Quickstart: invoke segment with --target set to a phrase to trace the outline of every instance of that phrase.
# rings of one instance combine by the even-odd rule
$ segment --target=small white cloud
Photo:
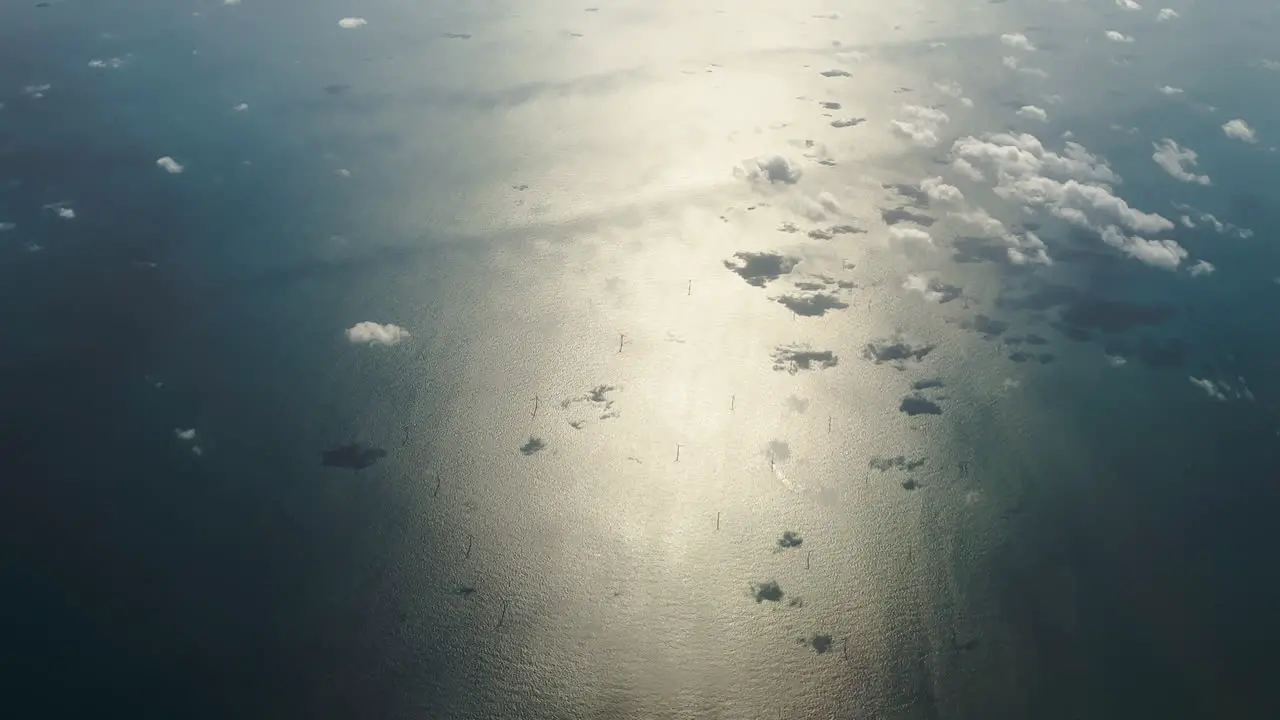
[[[156,165],[171,174],[178,174],[184,171],[184,166],[176,161],[171,156],[165,156],[160,158],[156,161]]]
[[[1212,180],[1206,175],[1197,175],[1189,170],[1197,165],[1198,154],[1193,150],[1182,147],[1172,139],[1166,138],[1157,143],[1152,143],[1155,150],[1152,156],[1153,161],[1170,175],[1179,180],[1204,185],[1210,185]]]
[[[945,182],[942,177],[928,177],[921,181],[920,188],[932,201],[953,204],[963,202],[965,196],[958,188]]]
[[[49,84],[39,84],[35,85],[28,85],[23,88],[23,93],[29,97],[36,99],[44,98],[44,94],[50,90],[52,86]]]
[[[1023,34],[1019,33],[1005,33],[1000,36],[1000,41],[1005,45],[1017,49],[1028,51],[1034,51],[1038,48]]]
[[[60,218],[69,220],[75,218],[76,214],[75,210],[69,207],[57,208],[57,213]]]
[[[16,224],[11,222],[0,222],[0,232],[5,232],[10,231],[16,228]]]
[[[1134,38],[1114,30],[1109,30],[1105,32],[1105,37],[1112,42],[1123,43],[1134,43]]]
[[[123,64],[123,60],[119,58],[111,58],[106,60],[98,59],[93,59],[88,62],[88,67],[96,69],[115,69],[121,67]]]
[[[1215,265],[1203,260],[1198,260],[1188,268],[1188,271],[1191,276],[1195,277],[1203,275],[1212,274],[1216,269]]]
[[[1125,357],[1116,355],[1105,355],[1106,358],[1109,364],[1113,367],[1121,367],[1127,364],[1127,360]]]
[[[1248,143],[1256,143],[1256,136],[1255,132],[1246,122],[1241,119],[1234,119],[1222,125],[1222,129],[1228,137]]]
[[[1031,105],[1027,105],[1020,108],[1016,113],[1018,116],[1029,119],[1033,119],[1042,122],[1048,122],[1048,117],[1047,112],[1043,109],[1037,106]]]
[[[402,327],[392,324],[381,324],[369,321],[363,321],[346,330],[346,336],[351,343],[361,344],[391,346],[398,345],[410,337],[409,332]]]
[[[1116,5],[1123,9],[1131,11],[1138,11],[1142,9],[1142,6],[1134,0],[1116,0]]]
[[[195,440],[196,432],[195,428],[186,429],[179,429],[174,430],[175,437],[180,440],[187,441]]]
[[[1164,22],[1179,18],[1180,14],[1172,9],[1166,8],[1159,9],[1157,16],[1157,21]]]
[[[1177,96],[1182,95],[1185,93],[1181,88],[1165,85],[1159,88],[1159,92],[1167,96]]]
[[[927,301],[940,304],[948,302],[959,296],[962,288],[944,283],[936,279],[932,279],[921,274],[909,274],[905,279],[902,286],[907,291],[920,293]]]
[[[1227,397],[1223,393],[1213,381],[1206,379],[1202,379],[1189,376],[1190,382],[1203,390],[1213,399],[1220,401],[1226,401]]]
[[[339,26],[344,29],[355,29],[367,25],[367,21],[363,18],[359,17],[345,17],[338,21]]]
[[[741,175],[754,185],[760,185],[795,184],[803,174],[800,166],[785,156],[776,154],[753,158],[744,162],[742,167],[735,170],[735,174]]]
[[[350,178],[352,175],[351,171],[345,168],[340,168],[335,171],[335,174],[341,177],[346,178]]]
[[[247,111],[249,107],[248,104],[242,102],[234,106],[233,106],[232,110],[236,112],[242,112]]]

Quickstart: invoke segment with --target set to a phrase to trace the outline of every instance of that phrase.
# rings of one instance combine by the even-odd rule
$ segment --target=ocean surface
[[[1271,0],[731,1],[84,0],[0,4],[0,664],[3,716],[16,718],[1053,719],[1280,718],[1274,683],[1280,639],[1280,453],[1280,202],[1280,11]]]

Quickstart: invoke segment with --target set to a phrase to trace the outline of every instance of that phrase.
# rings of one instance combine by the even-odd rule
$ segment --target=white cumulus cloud
[[[1134,43],[1134,38],[1114,30],[1109,30],[1105,32],[1105,37],[1112,42],[1123,43]]]
[[[1138,11],[1142,9],[1142,6],[1134,0],[1116,0],[1116,5],[1123,9],[1131,11]]]
[[[249,107],[248,104],[242,102],[234,106],[233,106],[232,110],[236,112],[242,112],[247,111]]]
[[[901,242],[912,243],[918,243],[932,245],[933,240],[931,235],[927,231],[913,227],[895,226],[890,228],[890,234],[893,239]]]
[[[1175,96],[1185,94],[1182,89],[1167,85],[1165,85],[1159,88],[1159,92],[1167,96]]]
[[[160,158],[156,161],[156,165],[171,174],[178,174],[184,171],[184,166],[169,156],[165,156]]]
[[[1048,117],[1047,112],[1042,108],[1032,105],[1022,106],[1016,113],[1020,117],[1037,120],[1041,122],[1048,122]]]
[[[1180,17],[1179,13],[1169,8],[1161,8],[1157,15],[1157,20],[1162,22],[1176,19]]]
[[[344,29],[355,29],[367,25],[367,21],[363,18],[359,17],[345,17],[338,21],[339,26]]]
[[[174,432],[175,437],[180,440],[189,441],[194,440],[197,431],[193,428],[187,429],[176,428]]]
[[[1181,181],[1205,185],[1210,185],[1212,180],[1206,175],[1197,175],[1189,169],[1197,166],[1198,154],[1193,150],[1182,147],[1172,139],[1165,138],[1157,143],[1153,143],[1154,152],[1151,158],[1171,176]]]
[[[935,108],[916,105],[904,105],[902,111],[908,118],[904,120],[891,120],[891,126],[896,133],[910,139],[914,142],[925,147],[935,147],[939,141],[937,133],[942,125],[949,122],[949,117],[943,112]]]
[[[398,345],[410,337],[409,332],[403,328],[393,324],[381,324],[370,321],[363,321],[346,330],[346,336],[351,343],[361,344],[391,346]]]
[[[1034,51],[1038,48],[1023,34],[1019,33],[1005,33],[1000,36],[1000,41],[1005,45],[1017,49],[1028,51]]]
[[[926,178],[920,182],[920,188],[932,201],[951,204],[959,203],[964,200],[964,195],[958,188],[945,182],[941,177],[934,176]]]
[[[1250,143],[1256,143],[1256,135],[1254,130],[1242,119],[1234,119],[1222,125],[1222,129],[1228,137]]]

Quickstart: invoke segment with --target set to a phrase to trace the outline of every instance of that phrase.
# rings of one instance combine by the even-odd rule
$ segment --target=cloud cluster
[[[1212,184],[1210,178],[1206,175],[1197,175],[1189,169],[1196,167],[1198,160],[1198,155],[1195,151],[1182,147],[1172,139],[1165,138],[1157,143],[1153,143],[1154,152],[1152,158],[1156,163],[1160,167],[1173,177],[1184,182],[1194,183],[1206,186]]]
[[[1048,150],[1039,139],[1029,134],[994,133],[980,137],[967,136],[956,141],[952,149],[952,166],[977,181],[993,175],[995,195],[1028,207],[1038,207],[1071,224],[1094,231],[1106,243],[1137,259],[1162,268],[1175,268],[1188,254],[1172,240],[1149,240],[1138,235],[1170,231],[1175,225],[1165,217],[1133,208],[1112,190],[1122,180],[1104,161],[1077,143],[1067,142],[1061,153]],[[995,231],[998,221],[984,215],[965,219],[983,222]]]
[[[351,343],[360,344],[390,346],[398,345],[410,337],[410,333],[402,327],[392,324],[381,324],[370,321],[363,321],[346,330],[346,336]]]
[[[902,109],[903,114],[907,116],[905,120],[891,120],[891,126],[895,132],[924,147],[934,147],[940,142],[937,134],[941,126],[949,122],[950,118],[943,112],[935,108],[916,105],[904,105]]]

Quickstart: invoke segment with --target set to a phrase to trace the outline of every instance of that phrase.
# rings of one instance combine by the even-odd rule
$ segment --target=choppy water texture
[[[1280,258],[1275,246],[1280,67],[1272,3],[1104,0],[997,2],[432,2],[65,0],[0,8],[0,451],[5,563],[6,704],[14,717],[354,718],[1258,718],[1275,716],[1277,468]]]

